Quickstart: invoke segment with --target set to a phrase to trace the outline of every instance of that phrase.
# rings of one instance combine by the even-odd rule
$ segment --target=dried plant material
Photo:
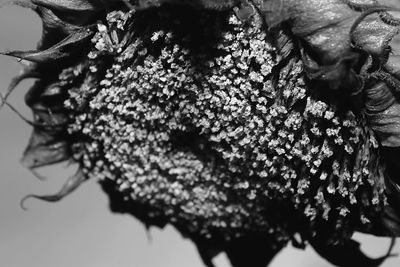
[[[49,201],[60,200],[87,179],[97,179],[109,196],[112,211],[131,214],[147,225],[164,226],[171,223],[185,236],[194,241],[206,266],[213,266],[211,259],[224,250],[234,266],[265,266],[289,242],[301,249],[310,243],[320,255],[337,266],[379,266],[391,253],[393,242],[387,254],[377,259],[366,257],[352,237],[355,231],[394,238],[400,235],[400,184],[398,163],[400,142],[399,74],[398,55],[391,53],[392,39],[399,33],[400,21],[396,16],[398,9],[374,0],[251,0],[246,1],[184,0],[93,1],[31,0],[28,6],[39,13],[43,21],[43,38],[36,51],[3,53],[35,62],[27,73],[39,79],[27,94],[27,103],[34,112],[34,131],[23,160],[26,166],[33,168],[65,160],[73,160],[79,164],[81,174],[68,181],[57,195],[33,197]],[[10,92],[24,75],[14,80]]]

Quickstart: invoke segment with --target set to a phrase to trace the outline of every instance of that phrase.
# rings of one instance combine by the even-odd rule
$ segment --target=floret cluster
[[[73,147],[74,156],[81,164],[85,174],[101,181],[111,180],[127,200],[151,207],[148,212],[150,217],[164,216],[174,225],[210,238],[217,233],[227,239],[253,232],[268,233],[278,243],[286,243],[296,232],[306,237],[331,229],[329,239],[333,242],[349,237],[355,229],[367,228],[385,205],[384,190],[377,142],[361,117],[348,110],[339,109],[340,99],[322,93],[305,77],[301,60],[272,41],[279,39],[270,37],[257,16],[247,22],[242,22],[231,12],[215,14],[211,12],[182,13],[166,12],[161,9],[147,11],[145,24],[139,13],[117,11],[109,13],[106,20],[98,23],[97,32],[92,41],[92,48],[85,61],[62,72],[59,78],[69,89],[65,106],[70,112],[69,134],[78,137]],[[273,34],[285,37],[285,33],[280,31]]]

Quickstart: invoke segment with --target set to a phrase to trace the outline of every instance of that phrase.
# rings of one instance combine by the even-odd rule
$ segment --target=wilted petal
[[[366,99],[365,106],[367,119],[371,128],[372,128],[379,138],[381,145],[389,147],[400,147],[400,106],[392,92],[385,83],[379,83],[374,86],[366,89]]]
[[[55,136],[52,134],[48,133],[38,130],[34,130],[32,134],[28,145],[24,152],[23,157],[21,161],[24,166],[31,169],[40,167],[52,164],[61,162],[69,159],[70,155],[70,149],[67,143],[63,138]]]
[[[59,192],[53,195],[43,195],[43,196],[31,194],[32,195],[28,195],[22,199],[20,204],[23,209],[25,209],[24,205],[25,201],[31,198],[34,198],[50,202],[53,202],[61,200],[63,198],[68,195],[80,186],[86,179],[84,175],[80,172],[77,172],[74,176],[70,177],[67,181],[63,186]]]
[[[390,43],[393,38],[399,31],[398,27],[387,24],[380,20],[378,14],[374,14],[365,18],[358,24],[353,33],[352,39],[354,40],[354,45],[361,48],[368,53],[373,56],[378,58],[383,62],[389,55],[390,48],[389,50]]]
[[[0,110],[5,104],[6,104],[8,96],[12,93],[13,90],[17,87],[19,83],[25,79],[30,78],[39,78],[39,72],[37,71],[37,67],[35,64],[31,64],[22,71],[22,73],[12,79],[10,83],[4,96],[1,96]]]
[[[91,0],[30,0],[36,5],[46,7],[49,9],[63,11],[92,11],[97,9],[102,8],[108,3],[113,2],[109,0],[100,1],[102,0],[89,1]]]
[[[76,49],[76,46],[92,37],[94,32],[90,27],[86,27],[74,33],[61,41],[55,45],[45,50],[41,51],[18,51],[6,52],[2,54],[38,63],[47,63],[56,61],[72,55],[71,54],[75,51],[74,48]]]

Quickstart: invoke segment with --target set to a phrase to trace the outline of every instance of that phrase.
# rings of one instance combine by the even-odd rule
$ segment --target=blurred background
[[[30,193],[47,194],[56,192],[62,185],[67,177],[75,171],[73,166],[60,165],[40,170],[42,176],[47,177],[46,181],[41,181],[18,163],[28,140],[31,128],[5,106],[0,112],[0,266],[9,267],[141,267],[203,267],[202,263],[195,248],[188,240],[184,240],[173,228],[169,227],[163,230],[153,229],[147,232],[139,222],[130,216],[112,214],[108,209],[108,200],[95,181],[88,181],[75,192],[60,202],[56,203],[48,203],[32,200],[26,203],[28,211],[22,210],[19,205],[21,198]],[[24,50],[34,49],[41,33],[41,22],[34,12],[17,7],[3,7],[0,11],[0,51],[9,49]],[[308,249],[304,252],[288,246],[272,263],[272,267],[327,267],[332,266]],[[16,59],[0,56],[0,90],[4,93],[11,79],[23,68]],[[370,256],[380,256],[385,254],[390,243],[388,239],[358,235],[357,239],[363,241],[363,248]],[[30,119],[31,114],[24,104],[24,94],[33,82],[28,80],[22,83],[8,100],[21,112]],[[229,267],[225,255],[220,255],[214,261],[217,267]],[[382,267],[400,267],[400,258],[390,258]],[[394,252],[400,253],[400,245],[397,245]],[[0,0],[1,5],[6,0]]]

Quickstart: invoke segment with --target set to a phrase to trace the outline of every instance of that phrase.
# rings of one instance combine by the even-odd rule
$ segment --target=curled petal
[[[89,27],[87,27],[76,32],[63,40],[57,44],[45,50],[41,51],[15,51],[2,53],[2,54],[11,56],[30,61],[38,63],[42,63],[53,62],[69,56],[71,55],[71,47],[89,39],[93,35],[94,31]]]
[[[340,0],[321,1],[317,0],[304,1],[288,0],[282,0],[283,4],[283,13],[287,13],[289,17],[288,22],[294,35],[299,38],[303,39],[318,57],[321,65],[331,65],[331,64],[350,52],[350,48],[349,29],[358,13]]]
[[[370,126],[378,136],[381,144],[386,147],[400,147],[400,106],[393,94],[386,84],[381,82],[371,87],[366,89],[365,93],[366,97],[365,107],[366,109],[365,113]]]
[[[95,10],[100,7],[98,6],[103,6],[108,2],[113,2],[111,1],[99,1],[79,0],[31,0],[35,5],[40,6],[46,7],[50,9],[66,11],[88,11]]]
[[[12,92],[18,85],[19,83],[25,79],[30,78],[37,78],[39,77],[39,73],[37,71],[37,67],[35,64],[31,64],[30,66],[23,70],[21,74],[13,78],[10,83],[4,96],[1,95],[0,111],[7,101],[7,99]]]
[[[60,200],[71,193],[72,192],[80,186],[86,179],[84,175],[80,172],[78,172],[73,176],[68,179],[59,192],[53,195],[46,195],[42,196],[31,194],[26,196],[21,200],[20,204],[23,209],[26,210],[26,208],[24,204],[26,200],[31,199],[29,198],[34,198],[50,202],[55,202]]]
[[[395,26],[385,23],[381,20],[378,19],[378,15],[372,16],[371,14],[378,12],[391,10],[394,8],[388,7],[383,7],[366,11],[354,24],[351,30],[351,36],[353,45],[361,48],[365,51],[379,60],[379,64],[384,64],[389,56],[390,49],[389,48],[390,43],[394,36],[399,32],[399,28]]]
[[[310,243],[317,252],[327,260],[333,264],[340,267],[360,266],[367,267],[377,267],[381,265],[387,258],[392,257],[397,255],[391,253],[395,243],[395,238],[392,238],[390,246],[386,255],[375,259],[367,256],[361,251],[359,243],[351,239],[344,244],[336,245],[328,245],[323,241],[310,240]]]
[[[28,145],[24,152],[23,157],[21,160],[21,163],[28,168],[32,169],[47,165],[58,163],[69,159],[70,155],[69,147],[66,141],[62,137],[35,129],[32,134]]]
[[[317,62],[322,71],[325,66],[336,66],[337,73],[346,72],[362,59],[362,55],[355,50],[354,46],[367,53],[376,57],[384,64],[388,56],[390,42],[398,31],[397,26],[386,23],[379,15],[387,11],[398,11],[397,8],[377,4],[376,1],[366,1],[362,2],[362,6],[358,6],[359,1],[327,0],[328,1],[312,0],[303,1],[293,0],[278,0],[274,1],[268,1],[270,4],[277,14],[284,14],[275,19],[278,21],[272,21],[273,17],[266,16],[266,20],[269,25],[275,25],[283,22],[287,22],[293,34],[302,41],[302,46],[306,49],[308,54]],[[353,59],[354,64],[340,64],[343,58],[347,58],[356,52],[359,57]],[[340,77],[336,81],[341,81]]]

